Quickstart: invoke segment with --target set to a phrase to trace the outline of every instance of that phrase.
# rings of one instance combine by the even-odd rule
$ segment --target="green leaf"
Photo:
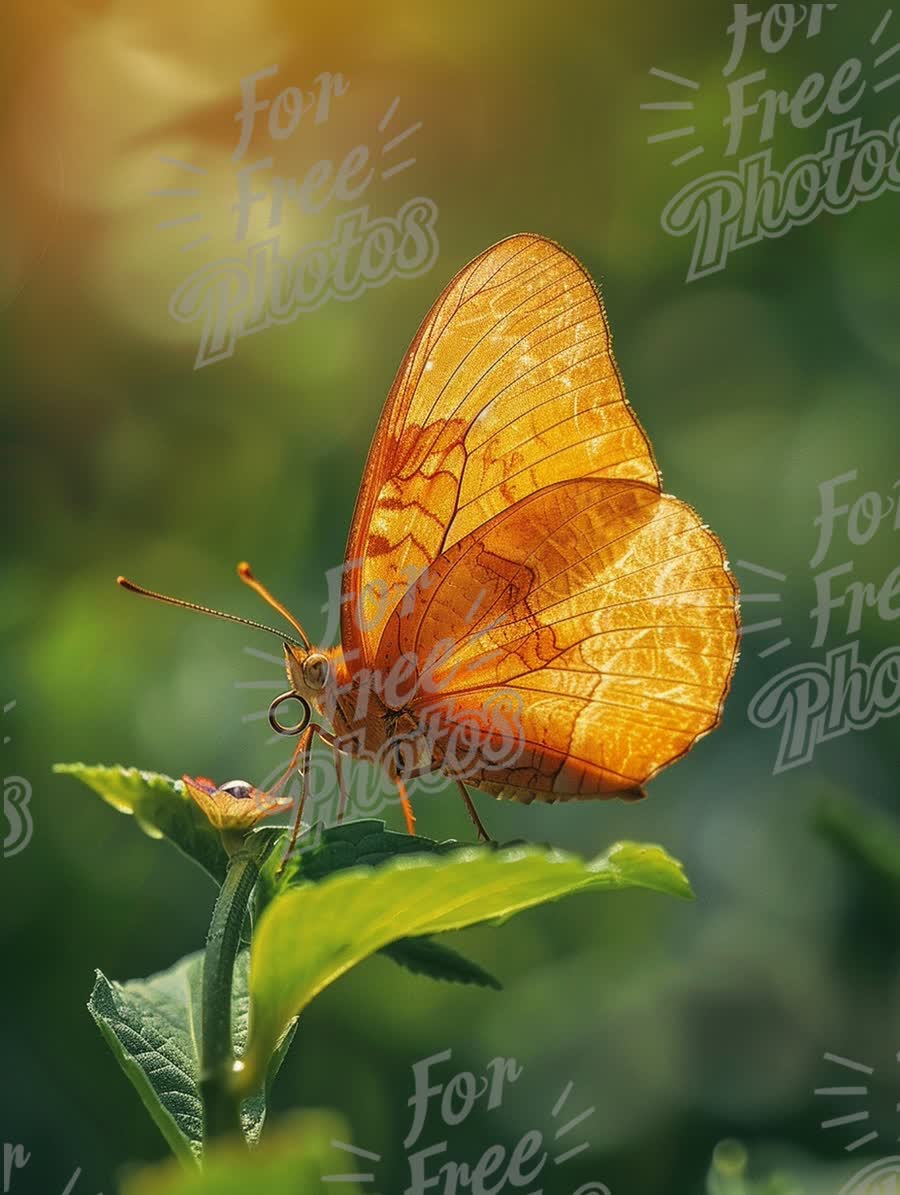
[[[433,934],[488,921],[503,921],[520,910],[582,890],[642,887],[688,898],[692,892],[680,865],[658,847],[621,842],[591,863],[565,853],[532,848],[503,849],[467,848],[442,859],[422,854],[394,860],[375,869],[361,868],[341,872],[317,883],[300,883],[271,903],[257,925],[251,961],[251,1038],[240,1083],[258,1086],[268,1061],[287,1026],[321,990],[362,959],[400,938]]]
[[[195,1162],[202,1152],[203,1109],[198,1086],[199,1070],[198,1044],[200,987],[203,953],[186,957],[175,968],[147,979],[121,984],[109,981],[98,971],[88,1008],[125,1073],[136,1088],[144,1104],[172,1150],[181,1161]]]
[[[361,819],[323,828],[316,826],[309,832],[316,844],[305,849],[300,849],[293,858],[286,876],[286,885],[306,880],[320,880],[337,871],[360,865],[376,866],[398,855],[419,854],[448,854],[465,848],[465,844],[454,840],[438,841],[422,836],[387,830],[384,821],[379,819]]]
[[[183,958],[175,967],[145,980],[135,980],[122,984],[110,981],[99,971],[88,1007],[116,1058],[176,1156],[183,1161],[198,1161],[203,1151],[203,1110],[200,1089],[200,1042],[203,951]],[[268,1090],[293,1036],[294,1024],[290,1022],[275,1049],[269,1070],[256,1091],[248,1091],[241,1108],[242,1125],[247,1142],[257,1143],[264,1123]],[[236,958],[233,993],[233,1041],[236,1054],[243,1053],[247,1040],[249,1003],[249,951],[243,950]]]
[[[183,853],[202,867],[221,885],[227,866],[227,856],[219,834],[185,790],[182,782],[161,774],[116,766],[92,766],[76,763],[55,765],[53,771],[58,774],[73,776],[89,787],[120,812],[133,815],[145,833],[154,838],[167,838]]]
[[[272,859],[266,864],[258,889],[258,913],[280,890],[304,880],[319,881],[336,872],[360,865],[378,866],[398,856],[420,853],[444,855],[467,847],[456,840],[437,841],[423,836],[387,830],[381,819],[360,819],[326,827],[315,826],[308,832],[316,845],[300,849],[292,859],[280,885],[272,881],[273,869],[278,869],[279,861]],[[428,938],[400,939],[381,949],[381,953],[412,972],[440,980],[474,984],[499,990],[502,986],[494,977],[456,952]]]
[[[287,1027],[272,1056],[263,1086],[260,1090],[244,1099],[241,1108],[241,1123],[246,1140],[252,1145],[258,1145],[264,1124],[268,1100],[272,1085],[293,1039],[297,1023],[294,1019]],[[250,1005],[249,988],[249,950],[242,950],[236,960],[232,997],[233,1045],[235,1056],[240,1056],[245,1052],[248,1040],[248,1022]]]
[[[495,977],[467,958],[439,942],[427,936],[401,939],[382,948],[380,953],[414,973],[425,975],[433,979],[470,984],[501,990],[502,986]]]
[[[290,1116],[280,1123],[278,1130],[267,1135],[265,1143],[251,1153],[235,1142],[218,1143],[207,1152],[202,1170],[186,1171],[171,1162],[127,1174],[121,1186],[122,1195],[296,1195],[319,1195],[331,1185],[323,1186],[322,1177],[365,1168],[332,1143],[348,1141],[346,1123],[333,1112],[310,1111]],[[343,1195],[360,1195],[360,1188],[356,1183],[342,1182],[333,1186]]]

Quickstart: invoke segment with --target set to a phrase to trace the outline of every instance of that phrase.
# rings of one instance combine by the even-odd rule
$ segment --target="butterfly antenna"
[[[306,649],[310,651],[311,645],[309,639],[301,625],[282,603],[276,599],[264,585],[254,576],[248,563],[242,561],[237,568],[239,578],[246,584],[293,626],[298,633]]]
[[[122,576],[117,576],[117,583],[126,590],[157,601],[212,616],[221,619],[264,631],[273,635],[298,647],[309,647],[309,643],[300,643],[291,636],[277,629],[247,618],[224,612],[192,602],[162,594],[142,587]]]

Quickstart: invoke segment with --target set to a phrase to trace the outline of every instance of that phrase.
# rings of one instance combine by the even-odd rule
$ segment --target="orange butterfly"
[[[290,692],[273,702],[269,717],[277,730],[301,735],[294,758],[306,778],[314,735],[332,745],[344,809],[343,755],[375,759],[401,798],[409,830],[415,825],[404,782],[437,771],[456,782],[480,834],[486,837],[465,785],[521,802],[643,796],[643,784],[717,726],[735,667],[739,634],[737,587],[719,542],[688,505],[664,493],[649,441],[626,400],[600,295],[583,267],[559,246],[537,235],[517,235],[489,248],[456,275],[424,318],[393,383],[369,454],[350,531],[342,583],[341,648],[316,651],[297,620],[241,565],[239,575],[295,627],[300,641],[283,635]],[[288,697],[301,701],[305,715],[295,727],[281,727],[274,711]],[[193,605],[148,592],[120,578],[125,587],[183,605]]]

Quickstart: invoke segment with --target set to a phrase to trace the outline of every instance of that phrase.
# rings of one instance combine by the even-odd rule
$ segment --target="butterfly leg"
[[[416,819],[405,785],[402,779],[398,776],[395,781],[400,798],[401,807],[403,811],[406,824],[407,832],[411,835],[415,834]]]
[[[293,768],[299,757],[300,759],[301,780],[302,788],[297,811],[291,833],[290,839],[278,870],[278,876],[282,873],[294,849],[300,831],[302,815],[309,788],[310,759],[314,737],[313,732],[314,728],[310,726],[302,734],[294,753],[289,771]]]
[[[286,769],[274,783],[266,790],[268,795],[275,797],[280,796],[286,784],[291,777],[293,772],[304,749],[304,734],[301,734],[294,750],[290,761]],[[309,727],[306,732],[309,733]]]
[[[494,841],[487,832],[480,818],[473,802],[468,792],[464,783],[460,780],[455,780],[466,807],[468,813],[477,831],[480,841],[490,843]]]
[[[339,825],[342,821],[345,813],[348,798],[342,764],[341,753],[335,744],[333,749],[335,769],[339,790],[339,801],[336,821]]]
[[[321,740],[328,746],[332,748],[334,760],[336,777],[339,789],[339,800],[336,821],[339,825],[343,821],[348,801],[348,796],[342,762],[342,752],[334,735],[316,723],[311,723],[309,729],[318,735]]]

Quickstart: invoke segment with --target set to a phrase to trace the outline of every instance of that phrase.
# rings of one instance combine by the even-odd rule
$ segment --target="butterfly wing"
[[[459,272],[442,293],[418,330],[392,386],[369,455],[350,532],[343,580],[342,641],[346,656],[370,667],[386,620],[416,577],[446,550],[520,500],[555,482],[588,477],[628,478],[659,490],[659,476],[650,445],[626,400],[611,348],[610,335],[600,296],[588,274],[574,258],[557,245],[536,235],[518,235],[491,247]]]
[[[449,547],[427,571],[410,601],[392,612],[375,663],[385,676],[399,659],[413,662],[418,680],[415,696],[407,703],[444,770],[494,794],[529,801],[640,794],[640,784],[685,753],[699,737],[717,725],[734,670],[738,638],[737,592],[720,544],[689,506],[641,481],[582,479],[555,483],[523,499]]]

